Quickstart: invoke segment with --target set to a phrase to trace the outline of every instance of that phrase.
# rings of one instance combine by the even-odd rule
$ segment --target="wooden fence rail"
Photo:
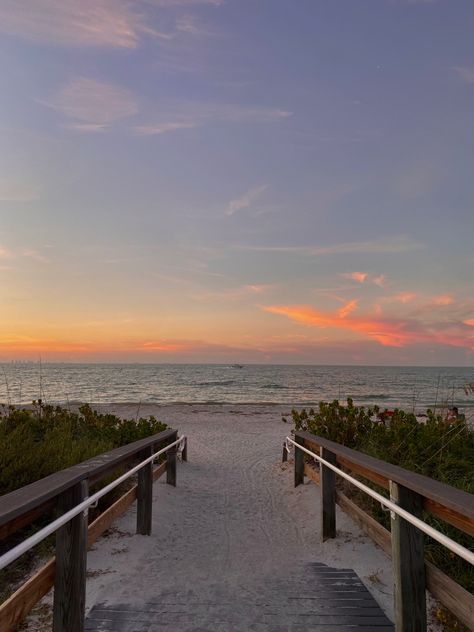
[[[12,631],[54,584],[53,632],[82,632],[85,618],[85,590],[86,550],[110,525],[114,519],[123,513],[137,499],[137,533],[151,535],[152,499],[152,483],[166,472],[168,484],[176,486],[176,445],[168,451],[166,462],[153,469],[151,462],[139,470],[137,484],[128,491],[88,526],[86,513],[80,514],[56,531],[56,557],[51,560],[36,573],[0,606],[0,631],[7,632]],[[53,509],[63,513],[86,498],[90,487],[119,469],[145,459],[160,449],[177,440],[177,430],[170,429],[110,451],[51,475],[8,494],[0,497],[0,539],[4,539],[19,529],[26,526],[43,514]],[[186,443],[181,455],[186,461],[187,449]]]
[[[295,486],[302,484],[305,475],[319,485],[321,490],[321,527],[323,540],[336,537],[336,502],[345,511],[352,515],[361,527],[392,557],[394,574],[396,632],[426,632],[426,609],[425,594],[426,588],[467,627],[474,630],[474,596],[460,586],[424,558],[424,535],[415,527],[392,512],[391,517],[391,531],[387,530],[335,487],[335,473],[322,463],[318,469],[304,460],[304,452],[295,445]],[[364,478],[390,491],[390,500],[419,518],[423,512],[430,513],[470,535],[474,535],[474,495],[356,451],[308,432],[296,431],[294,441],[340,468]]]

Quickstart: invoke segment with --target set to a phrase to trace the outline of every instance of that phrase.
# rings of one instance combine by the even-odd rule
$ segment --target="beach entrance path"
[[[161,630],[243,632],[326,630],[333,632],[371,630],[389,632],[393,627],[383,610],[389,613],[392,599],[390,565],[385,554],[373,545],[344,514],[338,514],[338,538],[321,545],[319,527],[319,493],[315,485],[304,485],[294,489],[291,464],[280,464],[282,442],[290,427],[281,421],[282,407],[242,406],[206,406],[202,405],[142,409],[141,414],[154,414],[188,436],[189,463],[178,463],[178,487],[173,488],[160,481],[154,486],[153,529],[151,537],[134,535],[136,514],[133,508],[116,523],[109,536],[98,542],[88,557],[87,616],[86,631],[157,632]],[[117,406],[112,409],[119,414],[130,415],[125,406]]]

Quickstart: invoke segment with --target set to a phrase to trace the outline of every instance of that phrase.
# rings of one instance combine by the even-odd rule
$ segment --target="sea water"
[[[474,394],[465,393],[465,385],[474,383],[474,368],[438,367],[320,366],[295,365],[125,364],[69,364],[44,363],[0,363],[0,403],[7,404],[29,403],[40,398],[45,402],[62,404],[79,402],[98,403],[112,402],[121,403],[274,403],[311,406],[325,400],[353,398],[356,404],[365,405],[375,404],[389,408],[400,407],[418,412],[427,408],[456,405],[461,408],[474,408]]]

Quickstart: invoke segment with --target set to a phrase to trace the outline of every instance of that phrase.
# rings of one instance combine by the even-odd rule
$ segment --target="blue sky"
[[[474,355],[473,206],[474,7],[471,2],[430,0],[221,0],[0,0],[0,68],[2,85],[0,106],[0,280],[2,287],[0,359],[21,358],[164,361],[329,362],[403,364],[472,364]]]

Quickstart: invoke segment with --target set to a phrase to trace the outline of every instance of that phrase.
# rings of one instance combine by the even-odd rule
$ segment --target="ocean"
[[[421,413],[429,406],[455,405],[463,409],[474,408],[474,394],[465,393],[464,385],[474,383],[474,367],[413,367],[262,365],[92,364],[38,363],[0,363],[0,404],[27,404],[39,398],[48,403],[158,403],[269,403],[311,406],[322,400],[353,398],[356,404],[365,405],[375,404],[390,408],[399,407]]]

